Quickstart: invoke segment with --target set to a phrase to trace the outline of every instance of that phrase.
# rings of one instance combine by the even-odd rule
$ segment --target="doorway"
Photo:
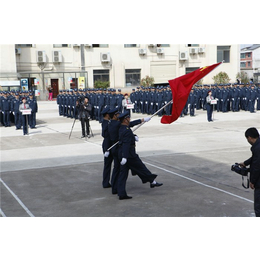
[[[59,93],[59,88],[58,79],[51,79],[51,86],[53,90],[53,98],[56,98]]]

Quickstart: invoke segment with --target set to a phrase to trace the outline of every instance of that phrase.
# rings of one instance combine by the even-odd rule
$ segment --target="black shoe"
[[[112,194],[118,194],[118,192],[116,191],[112,191]]]
[[[82,134],[81,138],[85,138],[84,134],[83,136]]]
[[[119,196],[119,200],[129,199],[133,199],[132,198],[131,196],[124,195],[126,196]]]
[[[103,188],[108,188],[112,187],[110,183],[106,186],[103,186]]]
[[[158,187],[163,185],[163,183],[156,183],[158,182],[154,183],[156,184],[150,183],[150,188]]]

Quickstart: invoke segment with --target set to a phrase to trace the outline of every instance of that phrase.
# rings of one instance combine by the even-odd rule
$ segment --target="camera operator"
[[[76,107],[78,111],[78,117],[81,122],[82,130],[82,137],[80,138],[85,138],[87,132],[87,137],[90,138],[90,125],[89,123],[90,115],[92,108],[92,107],[87,96],[85,96],[85,99],[81,98],[76,101]]]
[[[244,167],[250,165],[250,186],[254,191],[254,208],[256,216],[256,217],[260,217],[260,142],[259,133],[257,129],[253,127],[248,129],[247,129],[245,133],[245,136],[248,142],[252,145],[251,149],[252,153],[252,156],[247,160],[243,162],[242,162],[238,164]]]

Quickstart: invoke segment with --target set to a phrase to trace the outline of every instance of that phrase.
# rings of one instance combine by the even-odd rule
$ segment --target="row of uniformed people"
[[[187,108],[189,104],[192,111],[194,108],[206,110],[206,98],[210,89],[214,98],[218,100],[217,104],[215,106],[216,111],[226,112],[230,111],[237,112],[241,110],[250,111],[252,114],[255,110],[260,110],[260,89],[259,85],[255,85],[253,84],[249,85],[239,84],[229,84],[219,85],[213,84],[215,85],[205,85],[201,86],[195,85],[190,93],[189,98],[184,109],[184,114],[187,114]],[[191,116],[193,114],[191,110],[190,112]]]
[[[108,188],[112,187],[112,194],[118,194],[120,200],[130,199],[133,198],[127,195],[126,188],[126,183],[129,170],[132,170],[132,175],[137,175],[141,180],[143,184],[149,182],[151,188],[162,186],[162,183],[157,183],[154,179],[158,176],[151,173],[143,163],[136,152],[135,148],[135,144],[138,138],[130,128],[143,122],[147,122],[152,118],[148,117],[132,121],[130,123],[130,116],[128,111],[121,113],[115,108],[110,109],[109,107],[105,107],[101,112],[103,116],[102,127],[102,133],[103,141],[102,146],[104,157],[103,179],[102,184],[103,188]],[[111,177],[112,162],[114,162],[113,166],[112,175]]]
[[[9,92],[7,91],[2,91],[1,93],[0,91],[0,96],[1,124],[6,127],[10,127],[12,122],[16,126],[16,130],[21,129],[22,123],[22,114],[19,110],[19,107],[22,103],[22,99],[25,98],[28,105],[31,110],[31,115],[28,116],[28,123],[31,129],[32,128],[36,128],[36,114],[38,111],[38,106],[37,101],[33,94],[33,92],[23,91],[24,92],[14,91]]]
[[[101,111],[105,106],[109,106],[111,108],[116,108],[120,111],[122,111],[122,101],[124,98],[123,94],[121,94],[121,90],[119,89],[117,94],[115,89],[101,90],[103,89],[83,89],[85,90],[79,89],[79,90],[75,89],[73,90],[60,90],[59,94],[57,97],[57,103],[59,106],[59,115],[66,117],[73,118],[77,117],[76,112],[77,114],[76,105],[76,101],[88,95],[89,102],[92,106],[92,110],[90,114],[91,119],[99,121],[101,124],[102,120]]]

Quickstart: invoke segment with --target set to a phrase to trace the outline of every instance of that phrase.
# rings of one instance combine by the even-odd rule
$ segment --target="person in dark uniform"
[[[30,98],[28,100],[29,107],[31,108],[31,114],[29,116],[29,124],[30,128],[37,128],[35,127],[36,125],[36,114],[38,111],[38,107],[36,99],[33,98],[33,94],[31,92],[29,96]]]
[[[150,182],[150,188],[158,187],[162,185],[162,183],[156,183],[155,179],[157,175],[150,172],[141,160],[135,150],[135,146],[136,138],[129,126],[130,126],[130,115],[126,112],[119,115],[119,119],[121,123],[119,131],[119,158],[121,166],[120,169],[120,173],[118,179],[118,184],[117,188],[119,200],[130,199],[133,197],[128,196],[126,192],[126,183],[128,176],[129,169],[133,170],[140,178],[144,184],[145,183]],[[150,120],[150,116],[146,118],[137,120],[131,122],[131,126],[137,125]]]
[[[113,160],[113,156],[112,153],[106,153],[109,147],[110,148],[112,144],[112,143],[109,136],[108,127],[109,119],[110,121],[109,113],[108,113],[110,109],[109,107],[105,107],[102,111],[101,113],[103,116],[102,125],[101,123],[102,129],[102,137],[104,138],[102,144],[103,154],[105,155],[104,158],[103,178],[102,184],[103,188],[110,188],[111,186],[110,182],[111,168]]]
[[[248,143],[252,145],[251,149],[252,153],[252,156],[247,160],[238,164],[244,167],[250,165],[250,186],[254,191],[254,209],[256,217],[260,217],[260,142],[259,133],[257,129],[253,127],[252,128],[248,128],[245,133],[245,136],[248,142]]]
[[[78,111],[78,117],[81,122],[82,132],[82,137],[80,138],[85,138],[87,132],[87,137],[90,138],[90,126],[89,122],[90,116],[90,112],[92,108],[91,104],[89,104],[87,95],[86,97],[85,95],[84,101],[82,103],[79,101],[76,102],[76,104]]]
[[[213,106],[211,103],[211,99],[212,100],[215,98],[212,96],[212,92],[210,91],[208,91],[208,97],[207,95],[206,100],[207,116],[208,122],[212,122],[213,120],[212,121]]]
[[[118,142],[119,136],[119,129],[121,125],[120,121],[118,119],[119,114],[120,114],[116,107],[114,109],[109,110],[109,116],[111,120],[109,121],[108,125],[108,129],[109,137],[111,142],[111,146],[112,146]],[[113,163],[114,163],[111,180],[112,192],[112,194],[117,194],[117,190],[118,178],[120,170],[120,162],[118,156],[118,145],[115,145],[114,147],[109,150],[111,151],[105,152],[105,157],[107,157],[111,154],[113,158]]]
[[[22,118],[21,117],[21,112],[19,111],[19,107],[21,103],[20,99],[19,98],[19,93],[16,93],[15,96],[15,98],[12,103],[12,111],[14,115],[14,121],[16,128],[16,130],[21,129]]]
[[[190,116],[195,116],[196,99],[197,98],[195,93],[194,90],[195,89],[192,89],[189,95],[188,102],[190,105],[189,110],[190,108]]]
[[[10,127],[10,118],[11,108],[11,104],[10,100],[7,95],[7,92],[4,92],[4,95],[1,101],[2,110],[3,116],[3,122],[5,127]]]

